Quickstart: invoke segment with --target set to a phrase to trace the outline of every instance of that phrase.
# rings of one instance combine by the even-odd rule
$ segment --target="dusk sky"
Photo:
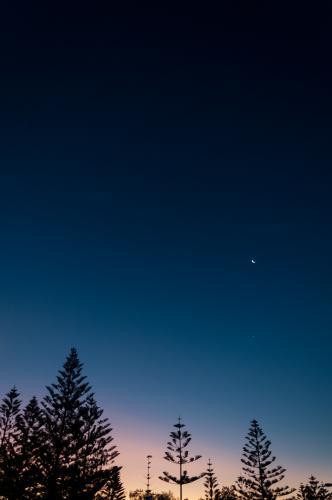
[[[180,3],[174,8],[166,2],[125,2],[81,3],[78,8],[4,1],[1,8],[0,262],[1,394],[15,384],[24,398],[43,395],[45,385],[52,382],[71,346],[76,346],[97,398],[112,422],[126,489],[144,487],[145,455],[153,454],[153,489],[168,489],[156,476],[171,467],[162,458],[172,425],[180,414],[193,436],[192,451],[203,455],[196,468],[203,470],[210,456],[221,484],[230,484],[239,474],[241,449],[251,418],[257,418],[270,439],[279,463],[287,467],[287,481],[296,486],[312,473],[324,480],[331,480],[332,440],[332,386],[331,363],[332,348],[331,127],[332,120],[331,9],[325,3],[309,8],[287,8],[276,2],[250,2]],[[195,483],[185,490],[190,498],[202,496],[202,484]]]

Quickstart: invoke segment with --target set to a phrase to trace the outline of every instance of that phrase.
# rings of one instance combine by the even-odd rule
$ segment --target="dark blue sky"
[[[238,456],[249,419],[257,417],[276,446],[280,459],[296,471],[325,475],[331,459],[331,283],[331,115],[331,10],[323,4],[315,10],[274,8],[263,2],[220,7],[199,5],[166,7],[131,2],[122,8],[80,4],[78,9],[3,2],[1,19],[0,230],[2,393],[15,382],[27,397],[51,381],[70,346],[77,345],[98,397],[113,419],[125,447],[126,435],[122,423],[132,416],[139,434],[150,420],[164,443],[172,421],[181,413],[207,450],[215,447],[220,464],[226,447]]]

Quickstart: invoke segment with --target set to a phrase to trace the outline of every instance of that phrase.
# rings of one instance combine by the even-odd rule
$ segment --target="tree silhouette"
[[[132,500],[144,500],[145,495],[145,491],[142,489],[135,489],[137,490],[130,491],[129,494],[129,499]]]
[[[191,440],[191,436],[189,432],[181,430],[186,426],[181,422],[181,418],[179,418],[177,423],[173,426],[177,429],[169,434],[171,439],[167,444],[167,450],[164,457],[168,461],[179,466],[179,476],[175,476],[165,471],[163,472],[163,476],[158,477],[163,481],[179,485],[180,489],[180,500],[182,500],[182,489],[184,484],[191,483],[205,476],[205,472],[200,474],[197,476],[189,476],[186,470],[182,469],[184,465],[191,463],[201,458],[201,455],[197,455],[190,457],[189,453],[186,449]]]
[[[120,468],[115,466],[111,477],[105,484],[96,494],[94,497],[95,500],[125,500],[126,496],[125,491],[120,478]]]
[[[171,491],[165,492],[167,491],[163,491],[159,493],[153,493],[152,496],[153,500],[176,500],[175,496],[174,495]],[[142,489],[137,489],[129,492],[129,499],[132,500],[144,500],[146,496],[146,492]]]
[[[18,484],[17,478],[18,468],[16,443],[18,434],[16,423],[20,410],[21,403],[19,399],[19,394],[14,386],[4,397],[0,406],[0,491],[2,495],[9,500],[14,499],[19,497]]]
[[[237,497],[236,489],[234,485],[230,485],[232,486],[224,486],[221,488],[220,495],[220,500],[237,500],[238,496]]]
[[[302,484],[300,485],[297,497],[298,500],[332,500],[332,494],[327,488],[328,485],[320,482],[313,476],[311,476],[308,483],[304,485]]]
[[[176,500],[174,494],[170,491],[166,492],[157,493],[153,496],[154,500]]]
[[[70,352],[64,364],[57,377],[57,382],[47,387],[48,393],[42,402],[44,421],[44,442],[41,456],[42,462],[44,494],[48,500],[55,500],[67,498],[74,499],[84,499],[92,498],[105,482],[112,477],[113,469],[109,467],[118,453],[114,446],[109,446],[113,438],[110,434],[112,430],[107,419],[102,418],[103,411],[97,406],[90,386],[82,374],[82,364],[79,360],[77,352],[73,347]]]
[[[284,478],[285,469],[280,466],[276,466],[270,467],[276,459],[270,450],[271,443],[266,437],[256,420],[253,420],[246,439],[246,443],[243,449],[243,457],[241,460],[244,465],[243,469],[243,475],[238,478],[236,491],[241,498],[251,500],[271,500],[292,494],[295,490],[285,486],[274,486]]]
[[[16,440],[17,452],[18,456],[19,472],[17,479],[20,486],[21,498],[29,499],[33,499],[37,497],[40,491],[42,477],[40,455],[43,443],[43,413],[38,404],[37,398],[33,397],[21,413],[17,416],[16,423],[18,433]]]
[[[209,458],[204,485],[205,489],[205,499],[208,500],[219,500],[220,496],[220,492],[218,484],[218,481],[216,477],[213,469],[211,460]]]

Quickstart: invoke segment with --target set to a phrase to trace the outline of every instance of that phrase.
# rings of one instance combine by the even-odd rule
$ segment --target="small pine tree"
[[[122,483],[120,477],[120,467],[114,467],[113,473],[111,477],[101,489],[94,495],[94,500],[125,500],[125,491]]]
[[[218,481],[216,477],[213,469],[211,460],[209,458],[205,479],[204,485],[205,489],[205,499],[208,500],[219,500],[220,496],[220,492],[218,484]]]
[[[186,449],[191,440],[191,436],[189,432],[181,430],[186,426],[181,422],[181,418],[178,418],[178,423],[173,426],[177,429],[170,433],[171,442],[170,440],[167,444],[167,450],[164,457],[166,460],[179,466],[179,476],[175,476],[165,471],[163,472],[163,476],[158,477],[163,481],[179,485],[180,491],[180,500],[182,500],[182,491],[183,485],[191,483],[205,476],[205,472],[198,475],[190,477],[185,469],[183,471],[183,466],[189,463],[191,463],[201,458],[201,455],[197,455],[190,457],[189,453]]]
[[[246,439],[247,442],[243,449],[243,457],[241,461],[246,466],[242,468],[244,476],[240,476],[237,482],[237,492],[241,498],[248,500],[274,500],[278,498],[292,494],[295,490],[285,486],[274,486],[284,478],[285,469],[280,466],[269,467],[277,459],[272,456],[270,449],[271,442],[267,440],[265,435],[256,420],[253,420]]]
[[[16,423],[20,410],[21,401],[19,399],[19,394],[14,386],[4,397],[0,406],[0,492],[9,500],[18,498],[19,494],[18,489],[18,481],[17,477],[18,469],[18,459],[16,445],[18,432]]]
[[[311,476],[308,483],[304,485],[301,483],[297,496],[297,500],[332,500],[332,494],[327,488],[328,485],[320,482],[313,476]]]
[[[114,446],[109,446],[113,439],[110,434],[112,429],[107,419],[102,418],[103,411],[98,407],[91,392],[91,388],[82,372],[82,364],[75,349],[71,350],[65,362],[57,377],[57,382],[46,388],[48,393],[42,402],[44,421],[44,444],[41,456],[44,475],[43,483],[45,496],[48,500],[93,498],[94,495],[112,475],[112,468],[109,467],[118,453]]]

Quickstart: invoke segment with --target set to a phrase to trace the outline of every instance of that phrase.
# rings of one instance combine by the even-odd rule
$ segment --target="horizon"
[[[319,466],[301,456],[295,442],[287,442],[290,452],[287,453],[285,441],[281,444],[277,442],[256,414],[248,418],[242,415],[239,423],[235,426],[228,422],[209,430],[221,437],[217,442],[204,438],[204,430],[207,422],[204,416],[196,420],[197,428],[193,430],[184,417],[183,422],[188,430],[192,435],[191,449],[194,454],[202,454],[201,458],[194,464],[189,465],[191,473],[199,473],[206,470],[207,461],[211,459],[220,486],[230,486],[235,483],[241,472],[242,466],[241,460],[242,450],[251,420],[257,419],[268,439],[272,441],[272,455],[276,457],[276,465],[281,465],[286,468],[285,479],[281,482],[297,489],[300,485],[306,483],[310,476],[314,476],[323,483],[331,483],[329,467]],[[170,491],[178,498],[178,486],[162,482],[158,476],[164,470],[174,470],[174,465],[167,463],[164,458],[164,453],[170,432],[177,418],[168,425],[165,419],[155,422],[153,417],[143,425],[142,421],[129,413],[120,413],[116,408],[109,408],[106,400],[101,402],[96,393],[97,401],[104,410],[104,416],[109,419],[112,427],[113,443],[120,453],[114,464],[121,466],[123,480],[127,496],[137,489],[146,490],[146,456],[152,454],[151,478],[151,490],[155,493]],[[204,497],[204,478],[196,482],[184,486],[184,498],[192,498],[199,499]],[[24,404],[35,394],[40,401],[46,391],[39,390],[25,398],[23,392],[20,396]],[[282,437],[283,429],[276,422],[273,429],[277,436]],[[89,375],[86,371],[84,360],[80,359],[83,363],[83,374],[87,376],[87,381],[91,382]],[[313,451],[308,444],[307,452]],[[92,392],[95,393],[95,388],[92,384]],[[301,450],[306,451],[305,445]],[[51,381],[44,385],[50,385]]]
[[[330,62],[332,5],[282,7],[259,2],[162,5],[130,1],[125,4],[35,5],[5,2],[1,15],[0,48],[2,56],[0,166],[0,267],[1,395],[15,384],[24,398],[43,394],[44,386],[52,381],[70,347],[76,346],[98,401],[112,423],[124,482],[133,486],[144,474],[145,455],[160,452],[151,465],[162,470],[162,455],[172,426],[180,414],[193,435],[192,450],[204,456],[195,466],[204,468],[210,457],[221,482],[232,482],[240,472],[240,454],[251,419],[257,418],[270,440],[278,462],[287,468],[286,483],[305,481],[311,473],[327,482],[332,460],[331,401],[332,309],[331,167],[332,69]]]

